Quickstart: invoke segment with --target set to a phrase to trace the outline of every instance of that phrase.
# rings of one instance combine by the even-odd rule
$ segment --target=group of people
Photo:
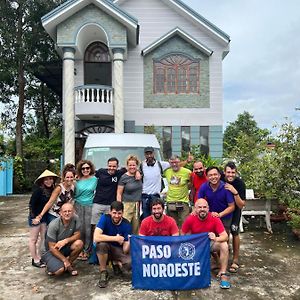
[[[136,156],[130,155],[126,162],[126,168],[119,169],[119,161],[114,156],[107,161],[107,168],[96,170],[92,162],[85,160],[80,161],[75,169],[75,165],[67,164],[63,169],[61,182],[55,186],[58,176],[47,170],[41,174],[36,181],[39,187],[32,195],[29,206],[30,210],[29,220],[30,230],[29,248],[32,258],[32,265],[36,267],[47,267],[48,275],[57,275],[67,272],[74,276],[78,274],[73,264],[76,259],[87,260],[94,248],[99,262],[100,274],[99,287],[106,287],[109,279],[107,268],[110,262],[115,275],[121,275],[124,269],[130,270],[130,235],[135,234],[150,236],[170,236],[192,234],[207,232],[211,243],[211,252],[215,262],[215,267],[219,269],[217,275],[220,279],[220,288],[231,288],[227,271],[235,273],[239,270],[239,223],[241,215],[241,209],[245,204],[245,183],[238,177],[237,168],[233,162],[227,163],[222,173],[216,166],[206,168],[201,161],[194,161],[193,172],[183,166],[194,159],[190,154],[186,161],[181,161],[175,154],[167,162],[155,160],[153,147],[149,146],[144,149],[145,159],[140,163]],[[229,253],[228,239],[231,233],[233,258],[228,269]],[[162,178],[167,181],[168,189],[163,201],[160,195],[164,186]],[[44,250],[43,245],[44,237],[46,237]]]

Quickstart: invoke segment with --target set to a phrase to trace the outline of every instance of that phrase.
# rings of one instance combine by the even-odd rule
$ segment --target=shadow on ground
[[[17,195],[19,196],[0,197],[0,236],[1,240],[0,247],[0,299],[43,299],[47,300],[64,299],[126,300],[136,300],[141,299],[145,300],[192,299],[211,299],[215,300],[229,298],[251,300],[287,299],[292,300],[300,300],[300,282],[299,278],[300,262],[300,242],[294,239],[285,225],[276,224],[273,226],[274,234],[270,235],[262,229],[256,227],[258,222],[251,221],[245,232],[241,234],[242,241],[241,252],[241,261],[242,267],[237,274],[231,276],[232,289],[228,290],[221,290],[216,279],[212,277],[211,287],[206,289],[180,292],[162,291],[154,291],[132,290],[130,275],[124,278],[111,278],[109,285],[106,289],[100,289],[97,285],[99,274],[97,266],[90,265],[86,262],[78,261],[76,265],[80,276],[72,277],[66,275],[60,278],[51,278],[46,275],[43,269],[38,269],[31,266],[31,261],[28,249],[28,233],[27,220],[29,195]]]

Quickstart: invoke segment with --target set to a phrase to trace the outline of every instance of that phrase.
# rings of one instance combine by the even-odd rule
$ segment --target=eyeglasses
[[[82,167],[81,169],[82,171],[85,170],[90,170],[90,167]]]

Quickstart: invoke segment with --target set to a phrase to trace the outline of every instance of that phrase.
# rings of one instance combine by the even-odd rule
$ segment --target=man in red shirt
[[[178,236],[179,234],[178,226],[173,218],[164,214],[164,201],[159,198],[157,198],[152,201],[151,205],[151,209],[152,215],[145,218],[142,222],[140,228],[139,235],[144,236]]]
[[[196,161],[193,165],[193,171],[190,175],[191,190],[190,195],[190,201],[193,201],[191,202],[196,203],[201,185],[207,181],[207,179],[205,169],[203,163],[200,161]]]
[[[220,258],[220,270],[217,276],[220,277],[220,287],[224,289],[230,288],[230,284],[228,280],[228,276],[226,273],[227,268],[229,251],[228,250],[228,236],[223,225],[221,220],[217,217],[213,217],[209,211],[209,207],[207,201],[201,198],[196,201],[195,206],[194,213],[187,217],[182,226],[182,232],[184,235],[201,233],[208,232],[208,236],[211,242],[211,252],[219,252]]]

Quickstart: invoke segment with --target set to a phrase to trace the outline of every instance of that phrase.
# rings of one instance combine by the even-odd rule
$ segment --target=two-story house
[[[180,0],[68,0],[42,18],[42,22],[45,29],[57,45],[57,50],[62,58],[62,82],[65,162],[75,162],[75,139],[83,136],[89,132],[144,132],[150,126],[162,136],[164,154],[166,158],[172,153],[177,154],[189,150],[191,145],[200,145],[203,152],[217,158],[222,157],[222,100],[223,96],[222,77],[222,61],[229,51],[230,39],[228,35],[211,23]]]

